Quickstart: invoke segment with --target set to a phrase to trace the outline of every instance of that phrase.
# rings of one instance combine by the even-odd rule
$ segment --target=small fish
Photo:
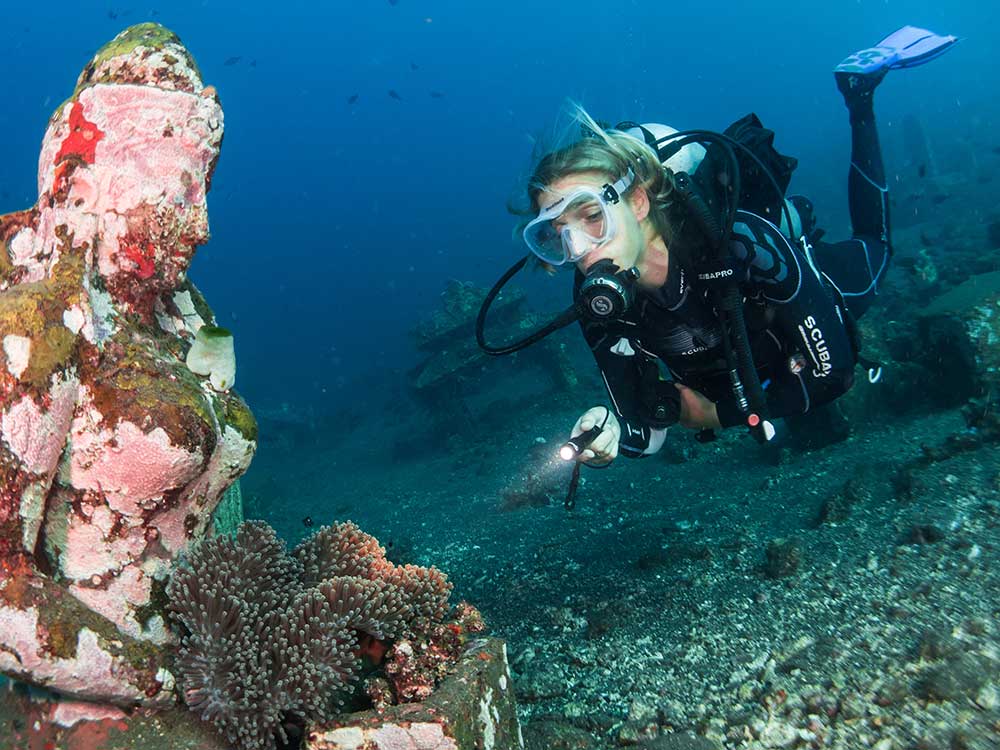
[[[312,517],[307,515],[302,520],[303,525],[308,528],[313,527],[314,523]]]
[[[430,97],[436,99],[440,99],[444,98],[445,94],[439,91],[431,91],[430,93]]]
[[[233,56],[226,59],[224,65],[227,66],[231,66],[239,63],[242,58],[241,56]]]
[[[410,66],[411,71],[415,71],[419,69],[419,66],[415,63],[411,61]]]
[[[918,168],[918,177],[922,178],[926,177],[927,169],[926,164],[920,164]]]
[[[398,93],[394,90],[389,90],[388,92],[388,96],[393,99],[398,101],[402,101],[402,98],[399,93]]]
[[[355,93],[348,97],[347,102],[351,105],[355,104],[359,99],[359,94]]]
[[[400,0],[388,0],[390,6],[394,6],[398,5],[398,1]]]
[[[251,59],[250,64],[249,62],[250,67],[255,68],[256,68],[257,64],[257,63],[256,59]]]

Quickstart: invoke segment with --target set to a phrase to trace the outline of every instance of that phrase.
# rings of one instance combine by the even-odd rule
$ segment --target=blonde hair
[[[673,201],[673,184],[669,176],[669,170],[661,164],[658,154],[642,140],[626,132],[604,127],[596,121],[579,104],[572,104],[572,115],[584,134],[576,142],[548,153],[539,160],[527,184],[528,208],[522,211],[511,209],[527,218],[537,212],[539,196],[555,181],[566,176],[587,172],[601,173],[612,183],[626,175],[630,168],[636,178],[623,195],[628,198],[636,189],[646,190],[650,204],[649,218],[655,230],[669,245],[671,224],[668,214]]]

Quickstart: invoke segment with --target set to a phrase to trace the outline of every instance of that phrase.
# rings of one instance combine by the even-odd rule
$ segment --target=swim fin
[[[879,79],[889,70],[919,66],[941,55],[953,46],[959,40],[954,36],[941,36],[927,30],[911,26],[904,26],[888,36],[873,47],[859,51],[849,56],[835,68],[835,73],[859,75],[866,76],[876,74]]]

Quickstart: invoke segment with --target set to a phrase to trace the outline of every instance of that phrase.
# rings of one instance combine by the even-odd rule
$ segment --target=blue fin
[[[919,66],[941,55],[959,40],[953,36],[941,36],[927,30],[911,26],[904,26],[879,42],[876,46],[856,52],[848,57],[835,68],[835,72],[867,75],[897,69]]]

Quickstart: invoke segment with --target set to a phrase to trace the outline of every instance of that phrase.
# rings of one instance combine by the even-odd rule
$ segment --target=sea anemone
[[[314,588],[297,595],[289,607],[280,617],[280,623],[272,638],[275,657],[285,666],[283,680],[286,693],[294,699],[295,713],[310,721],[328,721],[344,703],[347,692],[358,678],[360,661],[355,655],[358,644],[355,632],[351,627],[349,614],[336,612],[326,597]]]
[[[174,572],[167,588],[174,617],[182,632],[177,669],[185,703],[202,719],[212,723],[227,741],[241,750],[272,750],[278,737],[285,739],[284,722],[320,722],[332,720],[354,690],[361,671],[360,654],[375,641],[379,643],[427,630],[446,616],[452,586],[438,569],[390,563],[378,541],[349,521],[322,528],[289,553],[272,528],[260,521],[241,524],[234,538],[218,537],[198,542]]]
[[[412,609],[411,626],[423,628],[434,622],[440,622],[449,611],[449,599],[453,586],[448,580],[446,575],[435,567],[424,567],[408,564],[397,567],[388,574],[388,580],[401,591],[404,599]]]
[[[198,632],[199,628],[212,624],[212,617],[207,618],[206,607],[214,606],[217,610],[229,597],[237,598],[245,607],[252,607],[255,613],[266,613],[285,604],[289,596],[302,589],[301,568],[294,558],[289,557],[282,542],[271,527],[262,522],[245,522],[239,528],[235,537],[221,536],[206,540],[196,545],[174,573],[168,586],[173,611],[189,631]],[[228,607],[228,616],[234,616],[234,607]]]
[[[379,582],[398,589],[404,601],[411,611],[407,617],[411,626],[424,626],[427,622],[438,621],[448,612],[448,601],[452,588],[445,575],[437,569],[411,565],[397,566],[387,559],[385,550],[373,536],[367,534],[350,521],[322,528],[296,547],[293,553],[303,570],[303,577],[307,585],[314,586],[321,582],[344,577]]]
[[[282,585],[297,590],[296,565],[287,557],[283,545],[267,524],[249,523],[241,526],[235,540],[219,537],[201,542],[174,572],[167,588],[173,614],[184,630],[176,664],[186,704],[202,719],[212,723],[228,742],[246,750],[260,750],[273,747],[275,732],[281,733],[281,715],[293,705],[276,671],[280,666],[268,644]]]
[[[284,714],[294,707],[286,687],[274,679],[273,663],[259,657],[265,652],[260,642],[248,628],[243,627],[228,637],[213,640],[191,635],[184,639],[177,661],[178,672],[185,702],[202,719],[212,723],[229,744],[248,750],[265,750],[274,747],[276,735],[284,738],[281,723]]]
[[[331,611],[346,618],[350,628],[364,632],[378,639],[392,638],[399,635],[412,611],[412,604],[404,601],[404,594],[395,586],[385,581],[374,581],[362,578],[345,576],[323,581],[314,590],[325,599]]]
[[[353,576],[371,579],[392,565],[386,558],[385,551],[376,538],[364,532],[353,522],[346,522],[322,527],[293,550],[293,555],[302,566],[304,581],[311,586],[334,577]]]

